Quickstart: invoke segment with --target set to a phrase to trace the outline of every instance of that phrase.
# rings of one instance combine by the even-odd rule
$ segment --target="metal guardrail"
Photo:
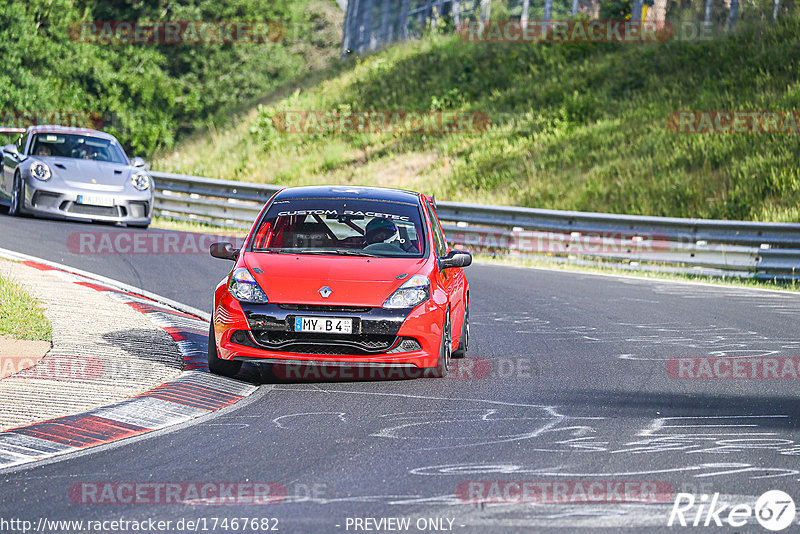
[[[452,245],[472,251],[496,255],[548,258],[555,262],[585,264],[606,264],[624,269],[658,271],[779,280],[800,280],[800,223],[770,223],[654,217],[469,204],[453,202],[437,202],[437,211]],[[162,217],[222,227],[249,229],[263,205],[281,187],[158,172],[152,172],[155,184],[155,213]]]

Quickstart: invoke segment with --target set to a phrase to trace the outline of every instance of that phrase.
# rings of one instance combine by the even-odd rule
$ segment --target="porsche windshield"
[[[31,145],[30,155],[42,157],[50,156],[99,161],[127,165],[128,161],[123,151],[115,141],[103,138],[74,134],[48,133],[36,134]]]
[[[419,208],[416,204],[373,200],[322,198],[275,200],[254,234],[252,249],[258,252],[343,255],[383,257],[422,257],[426,251],[423,226],[421,221]]]

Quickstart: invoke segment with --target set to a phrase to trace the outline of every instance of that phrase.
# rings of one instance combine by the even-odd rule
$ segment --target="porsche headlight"
[[[386,301],[383,306],[385,308],[397,309],[404,308],[412,308],[427,300],[430,296],[430,284],[429,280],[426,276],[416,275],[412,277],[393,293]]]
[[[143,191],[147,190],[150,186],[150,178],[144,171],[139,171],[131,175],[131,181],[133,186],[138,190]]]
[[[245,268],[236,268],[230,279],[228,287],[230,293],[239,301],[257,303],[268,303],[267,296],[255,280],[250,272]]]
[[[33,162],[30,168],[30,172],[31,176],[39,180],[45,181],[50,179],[52,175],[51,171],[48,165],[42,162]]]

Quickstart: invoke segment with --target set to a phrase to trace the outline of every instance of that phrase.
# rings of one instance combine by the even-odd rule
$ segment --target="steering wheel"
[[[381,242],[371,244],[363,248],[363,251],[368,252],[372,252],[379,253],[383,252],[388,253],[395,254],[398,252],[405,252],[398,244],[390,243],[385,243]]]

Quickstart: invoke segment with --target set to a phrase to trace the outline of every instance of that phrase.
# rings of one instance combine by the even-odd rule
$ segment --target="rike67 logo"
[[[786,493],[780,490],[771,490],[758,497],[754,507],[746,503],[734,504],[721,502],[719,493],[714,493],[710,500],[708,495],[703,495],[698,499],[690,493],[677,493],[669,518],[667,526],[673,525],[702,527],[719,526],[743,527],[751,521],[752,516],[764,528],[770,531],[783,531],[794,524],[796,515],[796,507],[792,498]]]

